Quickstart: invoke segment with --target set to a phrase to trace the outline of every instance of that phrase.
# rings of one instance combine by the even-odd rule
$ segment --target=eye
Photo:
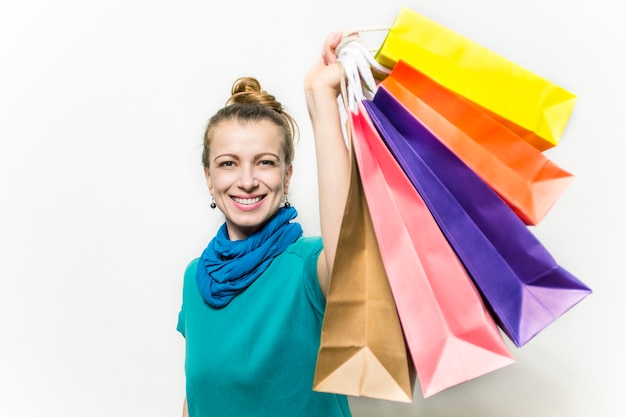
[[[221,167],[233,167],[235,165],[234,162],[235,161],[227,160],[225,161],[219,162],[218,166]]]
[[[274,166],[276,165],[275,161],[267,159],[264,159],[259,161],[259,165],[266,166]]]

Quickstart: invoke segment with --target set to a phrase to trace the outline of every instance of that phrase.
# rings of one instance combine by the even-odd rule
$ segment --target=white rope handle
[[[383,74],[389,74],[391,70],[377,62],[374,57],[372,50],[368,48],[358,34],[367,31],[373,31],[388,30],[388,28],[376,27],[347,31],[345,31],[341,41],[335,49],[338,61],[342,64],[346,78],[348,96],[347,101],[350,109],[355,109],[359,102],[364,99],[372,99],[377,89],[377,85],[372,71],[376,71]]]
[[[388,32],[391,28],[391,26],[372,26],[368,27],[363,27],[346,30],[344,31],[342,41],[343,42],[349,37],[353,35],[357,35],[361,33],[372,32]],[[377,48],[367,48],[372,52],[376,52]]]

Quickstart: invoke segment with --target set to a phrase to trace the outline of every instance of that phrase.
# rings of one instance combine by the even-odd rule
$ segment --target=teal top
[[[185,336],[186,350],[185,366],[187,403],[190,417],[228,416],[281,417],[318,417],[351,416],[347,396],[312,391],[312,387],[325,304],[325,299],[320,289],[317,274],[317,260],[322,248],[321,237],[299,239],[273,260],[264,273],[225,307],[217,309],[210,306],[203,300],[196,283],[197,259],[191,262],[185,271],[183,291],[183,301],[177,328]]]

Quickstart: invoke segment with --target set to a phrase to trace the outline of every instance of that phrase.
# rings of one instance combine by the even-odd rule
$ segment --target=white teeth
[[[233,200],[239,204],[248,205],[254,204],[258,202],[262,199],[262,197],[248,198],[237,198],[233,197]]]

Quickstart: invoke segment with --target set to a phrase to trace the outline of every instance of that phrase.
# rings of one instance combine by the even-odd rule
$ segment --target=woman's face
[[[226,225],[230,240],[243,240],[259,229],[279,208],[283,194],[287,194],[293,166],[285,164],[282,146],[283,135],[279,127],[267,120],[261,121],[241,124],[236,121],[226,121],[216,127],[209,151],[209,168],[204,168],[209,189],[217,205],[226,217]]]

